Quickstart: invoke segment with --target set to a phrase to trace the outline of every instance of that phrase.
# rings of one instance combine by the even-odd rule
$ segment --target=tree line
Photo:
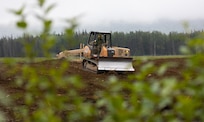
[[[194,31],[190,33],[184,33],[172,32],[168,33],[168,34],[157,31],[148,32],[140,31],[132,31],[127,33],[123,32],[112,32],[112,42],[114,46],[117,46],[130,48],[131,52],[131,55],[135,56],[150,55],[155,55],[153,56],[160,55],[179,55],[181,54],[179,50],[181,46],[185,45],[187,39],[192,39],[202,33],[202,31]],[[27,42],[25,43],[29,43],[33,44],[31,48],[37,53],[35,55],[39,57],[43,57],[42,48],[43,48],[42,44],[45,43],[40,36],[31,36],[33,35],[27,36],[24,35],[20,37],[4,37],[0,38],[0,57],[23,57],[25,56],[24,45],[25,42],[21,41],[23,40]],[[81,31],[83,32],[75,32],[74,37],[70,38],[66,38],[64,33],[58,34],[52,34],[56,39],[56,41],[53,47],[50,51],[53,55],[58,53],[66,49],[75,49],[79,48],[80,43],[82,43],[86,44],[86,42],[89,36],[89,32],[85,31]]]

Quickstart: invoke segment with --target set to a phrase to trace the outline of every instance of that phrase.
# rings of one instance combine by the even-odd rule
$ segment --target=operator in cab
[[[98,38],[96,41],[97,49],[97,53],[99,57],[101,50],[103,42],[102,35],[100,34],[99,33]]]

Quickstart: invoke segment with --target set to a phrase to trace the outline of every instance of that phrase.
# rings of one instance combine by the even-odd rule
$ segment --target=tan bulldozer
[[[134,58],[130,57],[130,49],[121,47],[116,47],[112,46],[111,35],[111,33],[107,32],[99,32],[91,31],[86,45],[81,47],[80,49],[68,50],[63,51],[58,54],[57,53],[57,58],[66,58],[75,55],[80,55],[83,57],[82,61],[82,65],[84,69],[92,71],[98,73],[106,71],[126,72],[130,72],[135,70],[133,67],[132,63],[133,59]]]

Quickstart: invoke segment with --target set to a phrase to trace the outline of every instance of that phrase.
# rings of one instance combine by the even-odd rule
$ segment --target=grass
[[[162,56],[133,56],[133,58],[134,60],[139,59],[147,59],[145,60],[152,59],[162,59],[175,58],[185,58],[190,56],[182,55],[164,55]]]
[[[190,56],[180,55],[166,55],[164,56],[133,56],[133,59],[136,60],[140,59],[144,60],[155,59],[174,58],[185,58]],[[15,62],[13,63],[18,62],[27,62],[28,60],[27,58],[23,57],[0,57],[0,62]],[[37,62],[46,60],[55,59],[53,58],[38,57],[34,59],[34,62]],[[72,57],[72,60],[76,59]]]
[[[28,58],[22,57],[0,57],[0,62],[7,62],[7,63],[11,62],[15,63],[16,62],[25,62],[29,61]],[[42,57],[38,57],[34,59],[34,62],[45,61],[43,60],[48,60],[48,58]]]

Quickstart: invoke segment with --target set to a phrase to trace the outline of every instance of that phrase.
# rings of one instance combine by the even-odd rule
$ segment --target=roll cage
[[[105,43],[108,47],[112,47],[111,34],[110,32],[99,32],[91,31],[87,42],[88,45],[93,46],[93,42],[96,41],[97,41],[98,36],[101,35],[104,45]]]

